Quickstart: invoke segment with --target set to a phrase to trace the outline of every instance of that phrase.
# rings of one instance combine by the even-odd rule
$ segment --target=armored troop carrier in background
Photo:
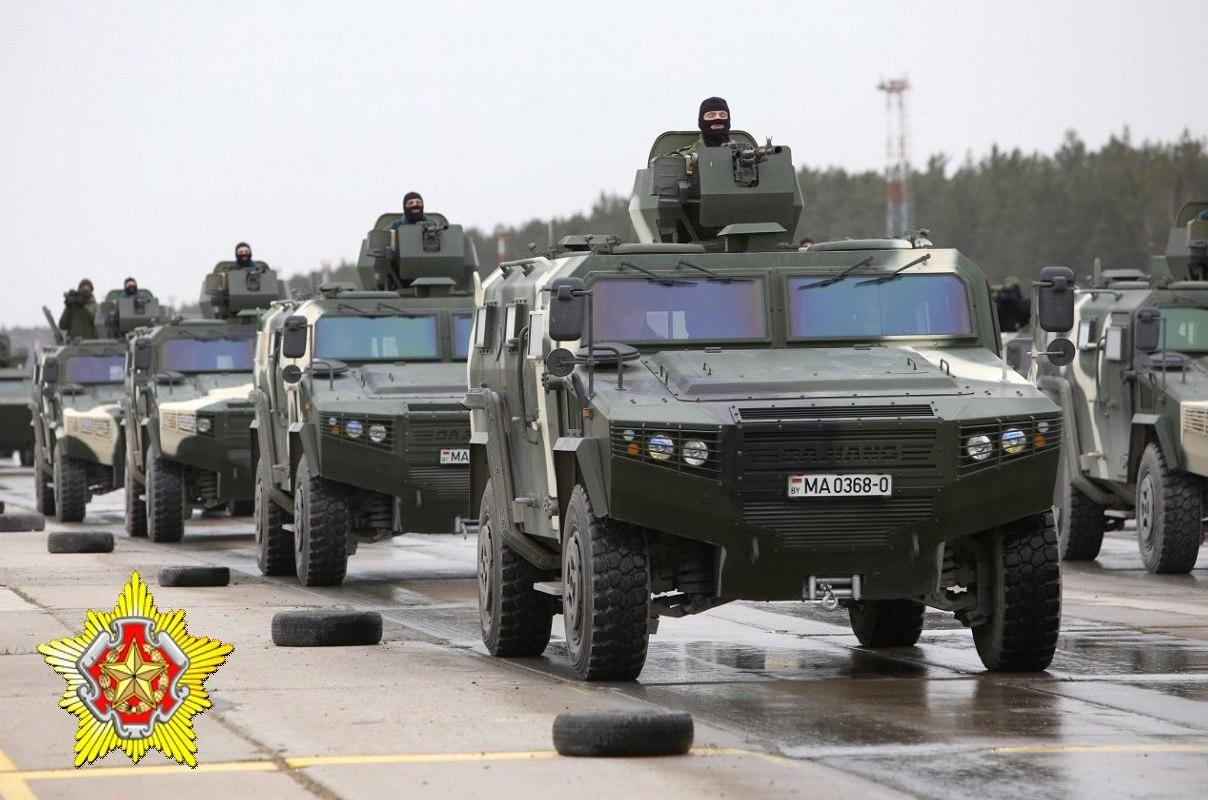
[[[358,263],[359,286],[326,285],[311,299],[278,303],[261,320],[255,358],[253,457],[256,468],[256,531],[259,566],[266,575],[295,574],[304,585],[338,584],[344,579],[348,557],[358,545],[407,532],[452,532],[460,517],[468,517],[468,414],[462,404],[477,258],[460,225],[450,225],[438,214],[421,224],[400,224],[398,213],[382,215],[363,242]]]
[[[472,498],[479,511],[479,600],[483,640],[495,656],[537,655],[548,645],[553,614],[563,613],[569,659],[584,679],[632,679],[641,671],[657,617],[690,615],[732,600],[811,600],[846,608],[859,641],[873,647],[912,645],[922,633],[925,605],[948,610],[971,629],[982,662],[993,670],[1041,670],[1052,658],[1059,627],[1060,575],[1051,501],[1061,438],[1059,407],[1004,364],[988,281],[968,258],[918,237],[831,242],[796,248],[802,201],[789,148],[758,145],[745,133],[719,148],[695,144],[696,132],[660,135],[636,181],[629,209],[641,243],[589,236],[566,237],[559,254],[505,263],[479,289],[469,364]],[[1039,323],[1052,330],[1069,329],[1073,298],[1072,274],[1050,270],[1041,293]]]
[[[126,334],[138,327],[159,323],[165,315],[152,293],[142,289],[131,297],[115,289],[98,307],[95,323],[97,332],[110,338],[65,341],[48,310],[44,309],[56,337],[56,347],[36,349],[32,390],[35,445],[35,492],[39,511],[65,522],[81,521],[92,496],[123,487],[125,449],[122,422],[121,402],[125,372]]]
[[[200,301],[203,319],[175,320],[158,327],[137,329],[130,338],[122,408],[126,433],[125,485],[127,534],[163,542],[178,541],[184,534],[184,522],[194,509],[213,510],[225,507],[233,516],[251,515],[254,489],[248,433],[254,412],[249,397],[257,316],[274,301],[285,298],[284,285],[264,261],[240,268],[233,262],[220,262],[204,280]]]
[[[1194,567],[1204,538],[1205,490],[1208,485],[1208,201],[1187,203],[1176,217],[1164,256],[1154,257],[1149,270],[1103,270],[1096,265],[1091,286],[1080,292],[1076,312],[1076,360],[1065,368],[1043,363],[1036,366],[1037,384],[1063,406],[1067,445],[1055,501],[1060,509],[1061,547],[1066,560],[1096,559],[1105,530],[1134,515],[1141,557],[1149,572],[1186,573]]]
[[[8,335],[0,335],[0,457],[9,457],[17,453],[22,466],[31,466],[34,462],[34,436],[31,421],[31,385],[30,381],[31,369],[27,363],[28,351],[24,348],[13,348]]]

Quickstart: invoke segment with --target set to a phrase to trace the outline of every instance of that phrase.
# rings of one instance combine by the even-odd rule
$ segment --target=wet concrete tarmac
[[[210,681],[216,707],[198,719],[201,759],[220,768],[188,784],[202,797],[244,786],[253,777],[222,764],[267,764],[255,793],[267,797],[530,796],[534,793],[586,796],[744,797],[829,796],[968,798],[1188,798],[1208,796],[1208,552],[1190,577],[1145,574],[1130,532],[1110,534],[1099,562],[1065,566],[1063,635],[1051,670],[1040,675],[991,675],[983,672],[968,632],[947,615],[932,611],[918,647],[874,651],[859,647],[843,615],[800,604],[734,603],[693,618],[663,620],[641,679],[633,684],[580,684],[566,666],[557,617],[554,642],[543,658],[502,661],[487,656],[478,636],[473,539],[411,536],[360,548],[342,588],[306,589],[289,580],[260,577],[248,520],[194,519],[184,542],[169,546],[122,538],[120,492],[95,500],[83,526],[48,526],[116,531],[117,553],[91,556],[47,556],[42,534],[0,534],[0,603],[0,718],[0,790],[4,797],[115,796],[132,789],[192,796],[175,773],[157,779],[145,773],[37,777],[68,765],[74,721],[54,705],[62,683],[33,652],[35,643],[80,630],[85,608],[108,607],[132,568],[142,569],[163,608],[184,607],[195,630],[236,643],[236,655]],[[563,709],[655,707],[690,711],[696,717],[698,758],[615,762],[556,759],[549,754],[548,723]],[[387,627],[383,646],[350,650],[286,651],[267,643],[268,619],[281,608],[333,606],[381,610]],[[153,577],[160,564],[206,563],[232,567],[235,582],[225,589],[156,589]],[[0,469],[0,500],[29,503],[29,471]],[[120,768],[125,756],[110,755],[101,764]],[[166,763],[153,753],[143,763]]]

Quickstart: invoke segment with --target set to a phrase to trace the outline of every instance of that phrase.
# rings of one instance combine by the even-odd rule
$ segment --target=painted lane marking
[[[0,798],[7,800],[36,800],[36,796],[27,784],[25,780],[17,770],[16,766],[2,749],[0,749]]]

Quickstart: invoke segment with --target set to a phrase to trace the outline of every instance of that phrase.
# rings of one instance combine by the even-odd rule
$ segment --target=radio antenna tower
[[[905,92],[911,88],[908,78],[904,76],[897,79],[882,80],[877,88],[886,93],[887,128],[886,151],[886,235],[892,237],[901,236],[911,228],[911,213],[908,181],[910,172],[907,145],[907,126],[905,104]]]

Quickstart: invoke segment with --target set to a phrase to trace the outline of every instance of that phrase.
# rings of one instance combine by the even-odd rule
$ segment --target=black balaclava
[[[237,264],[246,266],[252,264],[253,258],[251,254],[251,246],[244,242],[240,242],[235,246],[236,260]],[[247,248],[249,251],[249,256],[245,259],[240,257],[238,251],[242,248]]]
[[[124,282],[123,290],[125,295],[130,296],[137,294],[138,290],[137,283],[132,277],[128,277]]]
[[[405,222],[413,224],[421,222],[424,218],[423,199],[421,195],[417,192],[412,191],[407,193],[404,197],[403,201]],[[407,202],[417,198],[420,202],[420,208],[416,210],[407,209]]]
[[[702,101],[698,115],[698,126],[701,132],[703,141],[709,146],[718,146],[729,140],[730,124],[728,104],[725,99],[718,97],[711,97]],[[727,111],[727,119],[706,121],[703,116],[710,111],[723,111]],[[724,126],[719,130],[715,130],[710,126],[719,124]]]

